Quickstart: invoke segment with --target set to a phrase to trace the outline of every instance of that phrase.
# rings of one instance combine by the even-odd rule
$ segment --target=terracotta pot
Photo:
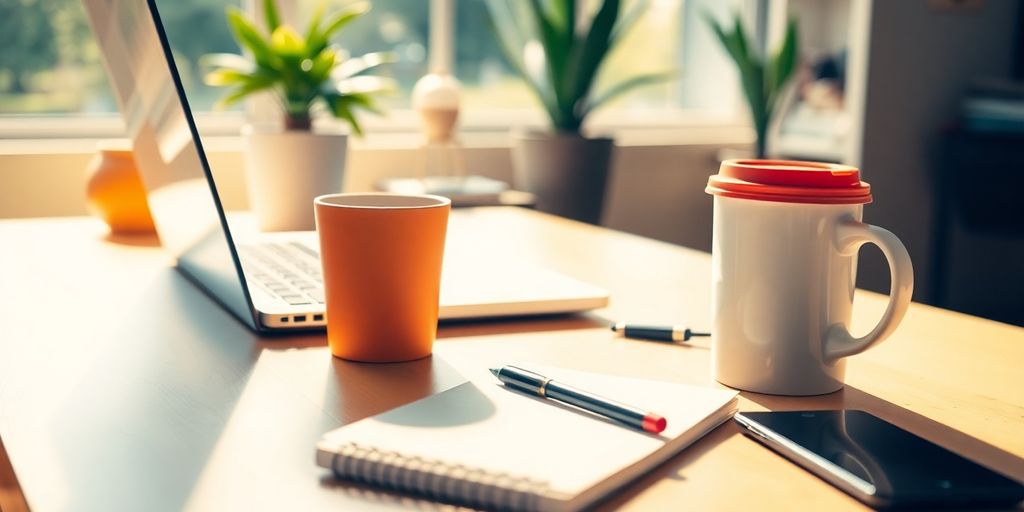
[[[322,194],[341,193],[346,159],[348,135],[338,133],[315,133],[297,130],[287,131],[258,131],[247,126],[243,131],[246,140],[245,159],[250,205],[256,215],[259,227],[264,231],[306,231],[315,230],[313,199]]]
[[[535,195],[538,210],[594,224],[600,223],[614,142],[611,138],[586,138],[576,134],[528,132],[515,136],[516,143],[513,152],[517,184],[521,188]]]
[[[127,149],[100,148],[87,167],[88,177],[86,192],[87,203],[91,211],[107,223],[112,233],[123,234],[147,234],[156,232],[142,182],[139,176],[132,151]]]

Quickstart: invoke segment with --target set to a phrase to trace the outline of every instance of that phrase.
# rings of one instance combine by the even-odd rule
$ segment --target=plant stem
[[[760,127],[757,129],[756,140],[755,157],[759,159],[764,159],[766,156],[766,130]]]
[[[307,115],[300,116],[286,115],[285,118],[285,129],[291,131],[311,131],[311,118]]]
[[[767,156],[766,151],[768,128],[771,114],[763,111],[754,116],[754,121],[756,136],[755,158],[763,159]]]

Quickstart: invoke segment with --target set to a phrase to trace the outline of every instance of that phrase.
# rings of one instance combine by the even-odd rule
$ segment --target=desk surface
[[[586,370],[711,385],[708,343],[678,346],[612,338],[606,326],[613,319],[667,323],[687,319],[696,328],[708,327],[710,258],[707,254],[520,209],[489,208],[453,212],[449,241],[478,247],[483,261],[515,258],[543,265],[611,289],[613,305],[590,315],[443,325],[433,358],[397,365],[363,365],[332,359],[319,333],[261,340],[172,270],[165,255],[148,240],[110,239],[99,222],[91,219],[3,221],[0,229],[0,508],[13,512],[27,504],[37,510],[319,509],[390,510],[411,505],[428,509],[442,508],[334,482],[313,463],[313,444],[323,432],[462,383],[457,368],[486,355]],[[915,304],[892,339],[848,362],[847,388],[831,395],[800,399],[743,393],[740,410],[854,407],[869,411],[1020,480],[1024,480],[1024,329]],[[730,422],[602,505],[600,509],[659,510],[685,503],[690,510],[792,509],[796,499],[807,510],[863,509],[857,502],[748,439]],[[853,330],[866,332],[884,308],[883,296],[858,291]]]

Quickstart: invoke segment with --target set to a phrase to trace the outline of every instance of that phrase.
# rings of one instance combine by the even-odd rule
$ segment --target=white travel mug
[[[724,385],[753,392],[784,395],[814,395],[835,392],[843,387],[846,357],[863,351],[891,336],[910,305],[913,288],[913,271],[910,258],[902,242],[888,230],[861,222],[863,205],[872,201],[870,186],[861,181],[857,168],[833,164],[767,160],[733,160],[722,162],[719,173],[710,177],[706,192],[714,196],[712,295],[713,306],[712,343],[713,374]],[[878,245],[888,262],[892,281],[888,306],[877,326],[863,337],[854,337],[849,331],[855,286],[858,249],[867,242]]]

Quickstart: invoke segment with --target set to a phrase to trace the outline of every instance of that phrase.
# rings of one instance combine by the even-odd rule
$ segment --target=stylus
[[[611,325],[611,330],[627,338],[643,339],[656,341],[679,342],[689,341],[691,337],[706,337],[712,335],[707,332],[696,332],[684,326],[675,325],[673,326],[647,326],[626,324],[625,322],[619,322]]]

